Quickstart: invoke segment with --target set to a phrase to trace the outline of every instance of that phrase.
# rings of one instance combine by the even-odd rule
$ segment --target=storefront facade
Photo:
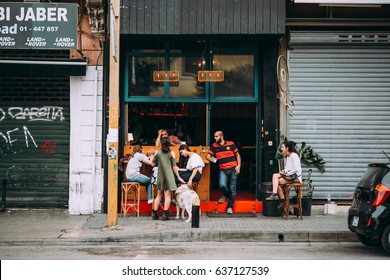
[[[135,136],[134,128],[141,123],[142,134],[134,139],[131,143],[141,143],[146,146],[154,144],[158,129],[164,128],[190,146],[208,147],[213,141],[213,133],[217,130],[222,130],[225,134],[225,138],[236,142],[243,158],[242,178],[239,183],[239,191],[250,193],[250,199],[255,200],[258,193],[257,183],[266,178],[270,179],[277,166],[274,161],[276,147],[277,107],[276,63],[278,54],[278,41],[285,32],[285,1],[182,1],[123,1],[121,12],[121,74],[120,78],[122,106],[120,140],[122,146],[127,145],[128,132]],[[224,71],[224,81],[201,82],[198,78],[198,71],[211,70]],[[153,71],[179,71],[179,81],[157,82],[153,80]],[[210,183],[212,189],[217,189],[213,176]]]
[[[0,36],[0,168],[2,208],[60,208],[69,209],[70,214],[87,214],[102,211],[103,203],[103,195],[102,122],[102,101],[103,70],[98,55],[102,54],[102,50],[93,46],[99,36],[98,32],[93,34],[85,13],[86,1],[55,1],[48,3],[20,3],[20,1],[9,1],[0,4],[2,15],[0,22],[2,29]],[[15,21],[15,17],[28,10],[29,19],[25,21]],[[40,10],[38,25],[34,12]],[[46,11],[50,11],[51,21],[46,16]],[[55,17],[58,10],[60,17]]]

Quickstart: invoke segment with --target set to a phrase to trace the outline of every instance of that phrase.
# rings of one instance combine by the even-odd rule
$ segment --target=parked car
[[[356,233],[359,240],[366,246],[382,246],[385,251],[390,255],[390,168],[390,162],[386,163],[370,163],[366,171],[361,178],[356,187],[353,197],[353,201],[348,213],[348,226],[351,231]]]

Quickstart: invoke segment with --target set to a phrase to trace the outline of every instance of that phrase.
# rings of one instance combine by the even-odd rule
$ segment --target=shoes
[[[167,210],[163,210],[163,213],[162,220],[165,221],[169,220],[168,211]]]
[[[159,216],[158,215],[157,210],[152,210],[152,216],[153,220],[158,220]]]
[[[268,200],[278,200],[279,198],[277,194],[270,194],[272,195],[265,199]]]
[[[153,199],[148,199],[148,204],[152,204],[153,203]]]
[[[227,214],[233,214],[233,212],[232,208],[228,207],[230,208],[227,208]]]
[[[222,203],[226,201],[227,197],[223,196],[218,200],[218,203]]]

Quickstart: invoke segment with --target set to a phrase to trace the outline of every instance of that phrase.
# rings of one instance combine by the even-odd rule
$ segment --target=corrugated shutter
[[[67,207],[68,203],[69,183],[69,133],[70,129],[69,102],[69,77],[0,76],[0,178],[7,181],[6,207],[29,207],[33,208],[50,207]]]
[[[358,180],[365,170],[368,163],[372,161],[387,161],[381,150],[390,154],[390,49],[376,48],[317,48],[296,49],[289,51],[290,89],[295,105],[293,116],[288,118],[288,137],[299,144],[303,141],[312,146],[326,161],[326,172],[322,174],[316,169],[312,175],[315,188],[314,198],[320,199],[324,198],[329,194],[336,199],[349,199]],[[304,166],[304,177],[309,169]]]

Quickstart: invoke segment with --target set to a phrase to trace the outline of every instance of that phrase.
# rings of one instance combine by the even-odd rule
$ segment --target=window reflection
[[[198,83],[197,78],[197,74],[199,67],[199,63],[203,59],[200,57],[171,57],[170,60],[170,70],[179,71],[180,75],[179,82],[172,86],[171,84],[169,91],[170,96],[173,97],[204,98],[205,94],[205,83]]]
[[[213,55],[213,70],[224,70],[225,78],[223,82],[216,82],[214,85],[214,97],[254,97],[254,55]]]
[[[153,71],[164,70],[165,68],[164,58],[156,57],[146,57],[130,56],[128,63],[128,75],[129,97],[134,96],[147,96],[160,97],[164,96],[164,83],[157,83],[153,82]]]

